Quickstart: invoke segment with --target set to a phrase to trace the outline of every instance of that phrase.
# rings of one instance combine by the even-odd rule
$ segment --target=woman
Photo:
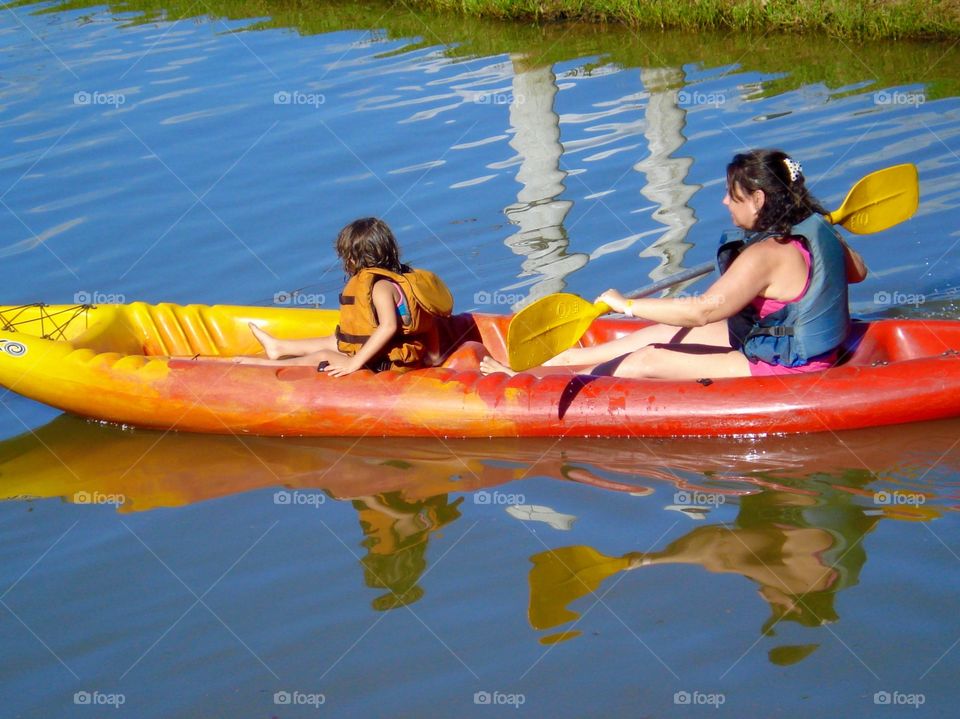
[[[863,281],[868,271],[859,255],[848,247],[822,216],[827,213],[807,190],[800,165],[780,150],[756,150],[736,155],[727,167],[727,193],[723,200],[735,225],[745,232],[725,233],[717,256],[721,277],[701,296],[629,300],[616,290],[608,290],[598,297],[615,311],[656,323],[611,342],[592,347],[571,348],[548,361],[537,373],[570,372],[646,378],[685,379],[779,375],[822,370],[837,362],[838,348],[850,330],[846,283]],[[491,357],[485,357],[480,365],[483,373],[514,372]]]

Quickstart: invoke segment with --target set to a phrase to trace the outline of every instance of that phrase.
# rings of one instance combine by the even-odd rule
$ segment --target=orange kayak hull
[[[362,371],[336,379],[306,367],[269,367],[235,364],[231,357],[259,351],[246,323],[253,322],[280,336],[315,336],[332,332],[338,313],[329,310],[132,303],[94,307],[48,306],[0,307],[0,384],[19,394],[84,417],[145,428],[209,433],[281,436],[378,436],[421,437],[600,436],[623,437],[714,436],[835,431],[960,416],[960,321],[890,320],[856,323],[846,363],[824,372],[789,376],[687,381],[649,380],[586,376],[480,375],[476,363],[453,354],[446,366],[403,373]],[[448,329],[449,341],[480,340],[495,357],[503,358],[508,316],[473,314],[454,317]],[[581,341],[590,344],[618,337],[641,326],[631,320],[599,319]]]

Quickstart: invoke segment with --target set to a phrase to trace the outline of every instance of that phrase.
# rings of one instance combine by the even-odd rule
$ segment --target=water
[[[948,715],[955,691],[958,428],[955,422],[817,437],[716,441],[308,441],[164,435],[83,423],[7,392],[0,417],[1,553],[2,702],[9,716],[137,716],[487,715],[516,706],[540,716],[676,716],[716,710],[716,716],[873,716],[885,699],[912,716]],[[0,209],[5,303],[131,300],[257,304],[283,300],[331,305],[343,281],[331,244],[337,230],[356,216],[380,214],[395,228],[409,262],[439,271],[453,288],[458,309],[505,312],[524,299],[567,288],[590,297],[611,286],[627,290],[707,260],[728,215],[721,205],[723,166],[743,146],[781,145],[801,160],[818,196],[833,209],[863,173],[908,160],[920,169],[922,204],[916,218],[886,233],[855,239],[873,274],[850,290],[858,316],[957,317],[960,112],[957,49],[949,44],[850,45],[828,40],[631,34],[616,29],[564,26],[542,29],[427,16],[380,6],[217,3],[201,17],[191,5],[77,4],[6,6],[0,16]]]

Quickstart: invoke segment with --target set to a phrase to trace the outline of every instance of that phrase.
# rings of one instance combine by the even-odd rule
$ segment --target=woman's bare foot
[[[480,363],[480,370],[481,374],[486,375],[497,373],[504,373],[510,376],[517,374],[512,369],[490,356],[487,356],[482,359]]]
[[[249,321],[248,325],[255,338],[260,342],[264,349],[265,353],[269,359],[274,360],[282,357],[284,353],[281,350],[281,341],[273,337],[253,323]]]

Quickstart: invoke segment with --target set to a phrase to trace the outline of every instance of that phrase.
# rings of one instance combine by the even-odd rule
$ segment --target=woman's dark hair
[[[786,235],[790,233],[791,227],[801,222],[814,213],[827,214],[827,212],[805,187],[805,180],[799,168],[799,163],[794,163],[787,154],[779,150],[758,149],[735,155],[727,168],[727,190],[731,198],[741,200],[744,194],[751,194],[757,190],[764,191],[764,203],[757,216],[753,230],[777,232]]]
[[[399,261],[400,252],[398,244],[388,225],[378,218],[369,217],[356,220],[343,228],[338,235],[335,245],[336,251],[343,263],[345,272],[351,276],[366,268],[379,268],[401,273],[410,270]]]

